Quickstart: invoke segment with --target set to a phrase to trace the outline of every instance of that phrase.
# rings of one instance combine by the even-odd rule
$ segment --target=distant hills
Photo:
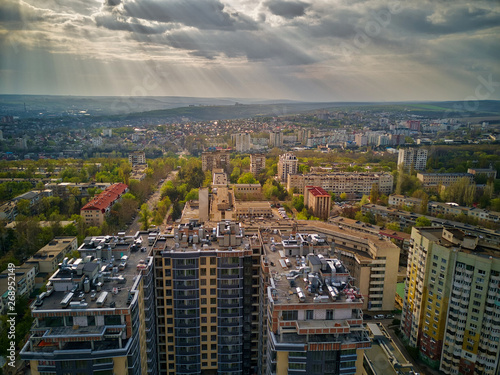
[[[24,118],[66,117],[91,116],[105,120],[159,119],[166,121],[177,121],[183,117],[192,121],[205,120],[248,118],[258,116],[279,116],[303,113],[320,110],[336,111],[343,110],[354,110],[392,113],[397,112],[418,115],[430,118],[500,116],[500,101],[463,102],[459,101],[435,102],[301,102],[286,100],[275,100],[224,98],[164,97],[93,97],[26,95],[0,95],[0,116],[9,115]]]

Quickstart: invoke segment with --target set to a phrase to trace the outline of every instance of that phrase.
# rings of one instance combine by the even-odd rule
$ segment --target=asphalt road
[[[179,171],[175,170],[169,173],[169,174],[163,183],[158,185],[157,189],[153,193],[146,202],[148,205],[150,210],[153,211],[160,199],[161,189],[163,185],[170,181],[174,179],[178,172]],[[132,235],[139,231],[142,225],[139,221],[139,214],[137,214],[135,218],[127,230],[125,235]]]

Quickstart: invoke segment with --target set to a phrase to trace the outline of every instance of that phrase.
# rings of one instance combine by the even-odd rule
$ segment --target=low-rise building
[[[318,173],[312,174],[300,174],[290,175],[287,182],[287,190],[296,192],[303,195],[305,186],[319,186],[328,192],[332,192],[336,194],[343,194],[341,193],[351,194],[356,196],[369,195],[374,184],[377,186],[380,193],[388,195],[393,192],[393,178],[392,174],[386,173],[367,173],[346,172],[342,173],[332,173],[322,174]]]
[[[475,176],[484,176],[489,179],[489,178],[496,179],[497,174],[497,170],[490,167],[491,168],[484,169],[486,168],[469,168],[466,172]]]
[[[474,182],[472,174],[466,173],[417,173],[418,180],[422,183],[422,187],[428,189],[436,189],[440,186],[448,187],[455,183],[463,178],[467,178],[471,184]]]
[[[212,172],[212,185],[227,185],[228,183],[227,173],[222,169],[214,169]]]
[[[77,239],[76,237],[56,237],[42,248],[30,258],[26,262],[26,264],[38,264],[38,277],[46,278],[52,274],[57,269],[60,262],[70,253],[78,248]]]
[[[15,292],[17,296],[28,298],[35,289],[36,284],[35,279],[38,272],[38,264],[23,264],[20,266],[15,267],[14,275],[15,281]],[[12,275],[8,269],[0,273],[0,314],[3,315],[6,313],[8,306],[8,300],[9,292],[12,280]]]
[[[269,202],[253,201],[236,201],[234,206],[235,210],[235,220],[242,220],[246,218],[256,218],[260,217],[269,218],[273,217],[272,209]]]
[[[10,201],[5,203],[0,206],[0,220],[4,220],[8,222],[14,221],[18,213],[17,206],[16,202]]]
[[[260,196],[262,193],[262,189],[261,185],[258,183],[256,184],[234,184],[233,187],[234,193],[237,198],[244,195],[247,196]]]
[[[500,232],[488,229],[482,227],[435,217],[405,211],[394,208],[371,204],[362,206],[362,212],[365,213],[370,212],[372,214],[388,221],[399,223],[402,231],[406,228],[415,226],[418,218],[423,216],[430,220],[432,226],[440,227],[445,226],[463,230],[467,233],[472,233],[478,236],[480,243],[495,245],[500,245]]]
[[[331,195],[322,188],[315,186],[306,186],[304,193],[304,205],[312,211],[313,216],[323,219],[328,219],[331,207]]]
[[[121,197],[124,194],[128,191],[128,186],[122,183],[117,183],[110,186],[81,208],[81,214],[86,224],[90,225],[99,226],[103,224],[105,216],[108,214],[111,208]]]
[[[133,167],[140,165],[147,165],[145,153],[144,151],[136,151],[134,152],[129,154],[129,162],[132,166]]]

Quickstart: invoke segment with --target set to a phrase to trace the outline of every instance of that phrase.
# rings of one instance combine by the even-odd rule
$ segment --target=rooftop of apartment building
[[[97,259],[91,256],[77,259],[71,259],[65,258],[55,273],[50,277],[47,290],[52,292],[45,293],[44,298],[33,305],[33,315],[47,310],[127,308],[132,299],[130,292],[136,280],[142,269],[147,267],[147,254],[140,251],[131,251],[134,237],[123,238],[107,236],[88,237],[80,249],[115,244],[117,249],[123,254],[123,258]],[[99,303],[99,297],[106,296],[103,303]],[[70,301],[67,305],[62,301],[66,298]]]
[[[368,363],[368,366],[374,375],[401,375],[406,374],[411,375],[415,374],[412,364],[405,358],[384,327],[380,324],[368,323],[367,326],[370,331],[373,338],[371,350],[365,351],[364,356]]]
[[[154,252],[170,253],[184,253],[193,252],[200,253],[206,251],[216,252],[219,251],[246,250],[250,251],[251,247],[260,246],[260,241],[256,235],[246,235],[245,230],[238,222],[223,221],[211,226],[209,222],[205,225],[200,224],[197,220],[192,219],[187,223],[182,223],[175,227],[172,234],[158,236],[152,247]]]
[[[294,234],[282,234],[280,230],[265,230],[260,232],[264,245],[264,265],[270,273],[271,295],[275,304],[324,303],[335,303],[362,302],[362,298],[357,289],[350,286],[350,277],[349,272],[340,260],[329,257],[330,245],[326,240],[325,236],[312,232],[302,232]],[[308,324],[306,321],[300,324]]]
[[[437,243],[442,246],[449,248],[457,248],[462,252],[463,252],[489,258],[491,257],[500,258],[500,246],[479,244],[479,237],[456,228],[432,227],[422,227],[417,229],[422,235],[430,241]]]
[[[328,219],[330,223],[335,224],[340,228],[342,228],[345,230],[353,229],[355,231],[359,231],[374,235],[375,236],[384,236],[398,240],[404,240],[409,241],[411,237],[408,233],[398,231],[390,230],[384,227],[379,226],[357,220],[339,216]]]
[[[360,235],[359,231],[349,229],[343,226],[341,221],[338,225],[316,221],[298,220],[297,223],[299,227],[304,226],[304,230],[310,230],[314,227],[314,231],[324,234],[348,239],[355,242],[366,243],[370,242],[378,249],[382,249],[391,248],[395,251],[399,251],[396,245],[387,239],[387,235],[364,233]],[[376,255],[364,251],[352,248],[348,250],[357,254],[360,259],[374,259]],[[335,246],[337,249],[341,249],[341,245],[339,241],[336,241]]]
[[[48,244],[43,247],[28,260],[28,262],[33,261],[37,261],[49,259],[54,257],[58,255],[62,251],[68,247],[72,242],[76,240],[76,237],[56,237],[51,240]],[[76,241],[75,245],[76,247]]]

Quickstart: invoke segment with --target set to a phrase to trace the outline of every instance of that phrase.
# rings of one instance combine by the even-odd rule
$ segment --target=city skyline
[[[0,5],[0,44],[4,52],[0,60],[1,94],[165,96],[230,97],[319,101],[470,100],[500,99],[498,55],[499,7],[492,1],[441,3],[425,1],[414,3],[403,1],[296,1],[268,0],[257,3],[244,0],[162,1],[103,0],[84,3],[72,1],[61,4],[55,0],[7,0]]]

